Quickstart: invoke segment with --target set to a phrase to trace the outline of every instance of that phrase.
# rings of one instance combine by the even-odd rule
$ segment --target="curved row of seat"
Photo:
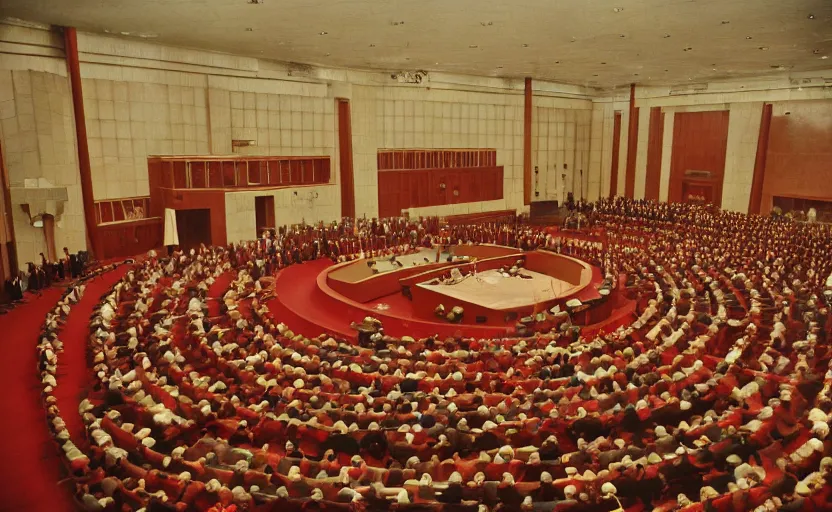
[[[832,257],[828,227],[781,222],[686,206],[617,200],[597,203],[595,221],[605,227],[611,241],[601,255],[596,244],[569,243],[570,254],[599,262],[610,275],[627,274],[627,293],[641,305],[631,324],[585,339],[572,329],[513,339],[393,339],[380,331],[358,345],[326,337],[306,339],[272,317],[262,298],[270,291],[238,256],[250,252],[255,260],[257,246],[206,249],[166,260],[152,256],[132,269],[103,299],[90,324],[90,365],[97,384],[80,406],[89,444],[85,451],[69,447],[80,500],[88,510],[295,510],[426,510],[828,510],[832,502],[832,441],[828,440],[832,382],[829,348]]]

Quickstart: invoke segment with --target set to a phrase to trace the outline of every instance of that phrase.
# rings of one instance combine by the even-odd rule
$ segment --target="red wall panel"
[[[639,108],[634,107],[630,109],[630,115],[628,125],[627,152],[625,175],[625,197],[630,198],[634,197],[635,184],[636,164],[638,135],[639,115]]]
[[[646,177],[645,198],[658,201],[660,193],[661,165],[664,123],[664,114],[660,107],[652,107],[650,113],[647,156]]]
[[[400,216],[403,209],[503,199],[503,166],[496,166],[496,149],[460,149],[414,150],[396,149],[392,150],[380,150],[378,154],[378,192],[380,217]]]
[[[99,257],[103,259],[134,256],[142,254],[152,249],[161,247],[163,242],[163,218],[154,218],[121,223],[97,226],[101,254]]]
[[[798,101],[779,104],[771,120],[763,186],[761,213],[769,213],[774,196],[829,200],[832,196],[832,101],[821,100],[819,101]]]
[[[683,112],[675,114],[671,162],[671,171],[669,199],[674,202],[682,202],[684,198],[685,182],[690,182],[687,188],[700,190],[705,182],[710,183],[713,192],[709,192],[714,204],[721,206],[723,178],[726,157],[729,111],[706,111],[704,112]],[[708,174],[699,175],[689,174],[689,171],[701,171]]]

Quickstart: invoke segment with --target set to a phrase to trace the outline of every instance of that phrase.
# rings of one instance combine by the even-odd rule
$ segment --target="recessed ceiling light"
[[[752,36],[746,36],[746,40],[751,40],[752,38]]]
[[[625,9],[622,7],[617,7],[613,8],[613,10],[615,13],[619,13],[623,11]]]
[[[820,57],[823,61],[824,60],[829,59],[827,58],[829,57],[825,55]]]
[[[320,33],[319,31],[319,35],[323,36],[328,34],[329,33],[325,31],[321,31]]]
[[[767,51],[769,48],[766,46],[762,46],[758,48],[760,49],[759,50],[763,51]]]
[[[717,71],[717,68],[712,68],[712,71]]]
[[[810,14],[806,17],[811,20],[815,19],[815,18],[814,14]]]
[[[439,62],[435,62],[435,65],[439,65]]]
[[[471,49],[475,49],[478,48],[478,45],[473,44],[469,45],[470,50]]]

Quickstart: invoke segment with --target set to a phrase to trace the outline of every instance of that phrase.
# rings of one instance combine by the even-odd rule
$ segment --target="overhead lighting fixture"
[[[811,20],[815,19],[815,18],[814,14],[810,14],[806,17]]]
[[[819,57],[823,60],[829,59],[828,58],[828,56],[826,55]]]
[[[614,7],[613,10],[615,13],[619,13],[623,11],[625,9],[622,7]]]
[[[324,35],[328,35],[328,32],[324,31],[319,32],[319,35],[324,36]]]
[[[758,48],[760,49],[758,50],[765,51],[769,50],[769,47],[766,46],[762,46]]]
[[[746,36],[746,40],[751,40],[752,38],[752,36]]]

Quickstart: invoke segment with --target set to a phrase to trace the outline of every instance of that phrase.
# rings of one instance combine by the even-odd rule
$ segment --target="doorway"
[[[177,231],[181,248],[186,251],[193,248],[197,248],[203,243],[207,246],[211,245],[211,214],[210,209],[191,209],[187,210],[176,210]]]
[[[270,231],[273,238],[275,234],[275,198],[272,194],[267,196],[255,196],[255,203],[256,229],[255,238],[261,237],[264,231]]]

